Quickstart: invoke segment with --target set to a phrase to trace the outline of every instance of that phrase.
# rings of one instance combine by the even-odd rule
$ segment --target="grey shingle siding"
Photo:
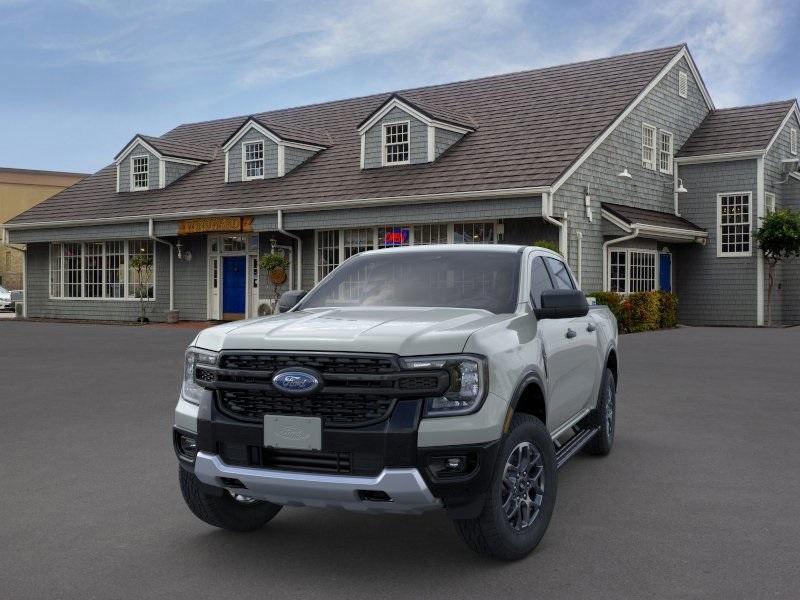
[[[52,228],[17,230],[8,230],[11,243],[28,243],[58,241],[101,241],[115,239],[126,239],[134,237],[148,237],[148,223],[127,223],[74,227]]]
[[[264,177],[265,179],[278,177],[278,167],[277,144],[256,130],[251,128],[245,135],[232,146],[228,152],[228,182],[238,182],[242,181],[242,147],[245,142],[263,141],[264,145],[264,156],[265,160],[264,169]]]
[[[187,164],[166,160],[165,163],[165,181],[164,185],[167,186],[191,171],[196,167]]]
[[[119,192],[131,192],[131,158],[145,155],[149,157],[148,166],[148,189],[153,190],[159,188],[159,161],[157,157],[146,149],[140,142],[123,158],[119,165]]]
[[[285,174],[287,174],[315,155],[315,151],[306,150],[290,146],[286,146],[284,152]]]
[[[665,212],[674,212],[673,189],[673,176],[643,168],[641,157],[643,122],[672,133],[675,153],[707,114],[708,109],[685,60],[680,60],[616,129],[575,172],[554,195],[555,217],[562,217],[564,211],[568,211],[569,231],[569,263],[574,270],[577,266],[577,232],[583,233],[582,288],[592,291],[603,289],[602,265],[603,226],[599,207],[603,201]],[[678,96],[678,70],[687,71],[689,79],[689,94],[687,100]],[[589,222],[585,212],[584,197],[588,186],[592,199],[593,222]],[[626,166],[632,175],[632,180],[623,180],[616,176]]]
[[[449,148],[463,137],[463,134],[461,134],[439,128],[435,128],[434,131],[435,147],[434,158],[437,158]]]
[[[756,252],[747,257],[717,257],[717,193],[752,191],[753,213],[756,209],[757,169],[755,160],[740,161],[682,166],[679,172],[689,193],[680,195],[680,211],[683,217],[708,230],[707,244],[703,246],[696,244],[676,246],[676,254],[681,267],[674,270],[679,301],[679,319],[684,324],[731,325],[756,325],[757,307]]]
[[[207,272],[207,236],[189,236],[180,238],[184,255],[187,251],[191,253],[191,261],[174,259],[174,301],[175,307],[179,312],[179,318],[183,320],[205,320],[207,316]],[[168,255],[169,249],[165,244],[158,244],[158,251],[163,255]],[[161,290],[161,298],[166,297],[168,302],[168,288]],[[175,244],[178,240],[174,238],[167,240]]]
[[[800,183],[793,179],[788,179],[783,170],[782,160],[799,157],[790,153],[790,129],[794,127],[800,137],[800,123],[794,113],[778,134],[773,145],[764,160],[765,178],[765,192],[774,193],[776,198],[776,208],[789,208],[800,211]],[[800,259],[791,259],[778,266],[774,279],[772,309],[772,325],[783,323],[788,324],[800,324]],[[765,264],[765,283],[764,298],[766,304],[768,283],[767,269]],[[765,320],[767,311],[765,306]]]
[[[394,108],[365,132],[364,168],[374,168],[382,166],[382,132],[384,124],[401,121],[409,121],[410,159],[411,164],[427,163],[427,125],[398,108]]]

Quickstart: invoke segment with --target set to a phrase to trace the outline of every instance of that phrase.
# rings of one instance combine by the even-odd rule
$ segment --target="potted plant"
[[[139,299],[141,313],[137,321],[141,323],[148,323],[149,321],[146,315],[147,309],[147,304],[150,294],[152,281],[153,265],[152,257],[143,251],[139,251],[131,257],[130,266],[135,275],[134,286],[134,296]]]
[[[280,287],[287,281],[290,262],[288,258],[282,253],[271,253],[269,254],[262,254],[259,261],[260,268],[266,271],[269,284],[272,286],[272,293],[269,299],[272,305],[273,311],[280,297]]]

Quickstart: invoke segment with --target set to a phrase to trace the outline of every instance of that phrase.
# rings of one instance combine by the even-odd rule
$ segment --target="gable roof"
[[[118,160],[128,154],[136,144],[140,140],[157,152],[156,153],[165,158],[176,158],[204,162],[208,162],[214,158],[214,150],[202,144],[189,144],[185,143],[180,140],[175,140],[162,138],[140,134],[136,134],[114,158]]]
[[[704,233],[707,231],[686,219],[675,214],[633,207],[606,202],[602,202],[602,209],[611,214],[627,225],[642,225],[652,227],[667,228],[681,230],[695,231],[699,233]]]
[[[113,164],[15,218],[13,224],[114,219],[132,219],[220,211],[265,210],[278,207],[290,209],[341,205],[363,200],[407,198],[411,196],[444,197],[455,195],[490,197],[509,191],[530,190],[531,195],[554,182],[628,109],[653,80],[686,47],[682,45],[583,62],[401,91],[396,94],[430,110],[468,115],[476,129],[433,163],[361,170],[359,165],[360,139],[356,128],[388,97],[382,94],[267,112],[252,116],[276,129],[294,128],[325,133],[331,141],[330,145],[284,177],[225,184],[222,153],[166,188],[119,196],[115,191],[116,169]],[[249,119],[241,116],[179,126],[157,139],[183,147],[218,148]]]
[[[418,98],[410,99],[409,95],[403,96],[397,93],[393,93],[362,121],[358,125],[357,130],[362,130],[368,123],[389,110],[393,105],[398,105],[402,108],[409,108],[417,112],[431,122],[437,122],[471,130],[475,130],[475,126],[468,117],[464,116],[453,110],[449,110],[440,106],[432,105],[425,101]]]
[[[677,154],[678,157],[691,157],[766,150],[775,135],[790,111],[796,107],[796,99],[770,103],[714,110],[709,113],[701,124],[692,134]]]
[[[282,141],[304,144],[325,148],[331,145],[331,139],[327,134],[308,130],[293,125],[288,123],[269,123],[262,119],[255,116],[249,116],[242,123],[221,145],[224,149],[234,140],[241,136],[251,127],[255,124],[276,138]]]

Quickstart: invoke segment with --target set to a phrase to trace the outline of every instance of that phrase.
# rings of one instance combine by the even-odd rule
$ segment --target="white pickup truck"
[[[297,291],[283,293],[275,316],[220,325],[202,331],[187,350],[183,383],[175,414],[173,439],[180,466],[180,489],[195,516],[214,526],[239,531],[258,530],[284,506],[341,507],[366,512],[416,513],[444,507],[464,541],[477,552],[509,560],[525,557],[543,538],[555,505],[558,468],[582,448],[596,455],[606,455],[613,444],[616,388],[619,376],[616,321],[606,307],[590,306],[559,254],[542,248],[501,245],[438,245],[366,251],[345,261],[308,293]]]

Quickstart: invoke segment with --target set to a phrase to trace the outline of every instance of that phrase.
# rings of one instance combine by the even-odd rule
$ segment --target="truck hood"
[[[216,326],[202,331],[197,337],[193,345],[214,351],[227,350],[271,350],[336,351],[393,353],[407,356],[411,355],[444,354],[461,352],[471,334],[481,328],[506,319],[510,315],[497,315],[485,310],[454,308],[359,308],[312,309]]]

